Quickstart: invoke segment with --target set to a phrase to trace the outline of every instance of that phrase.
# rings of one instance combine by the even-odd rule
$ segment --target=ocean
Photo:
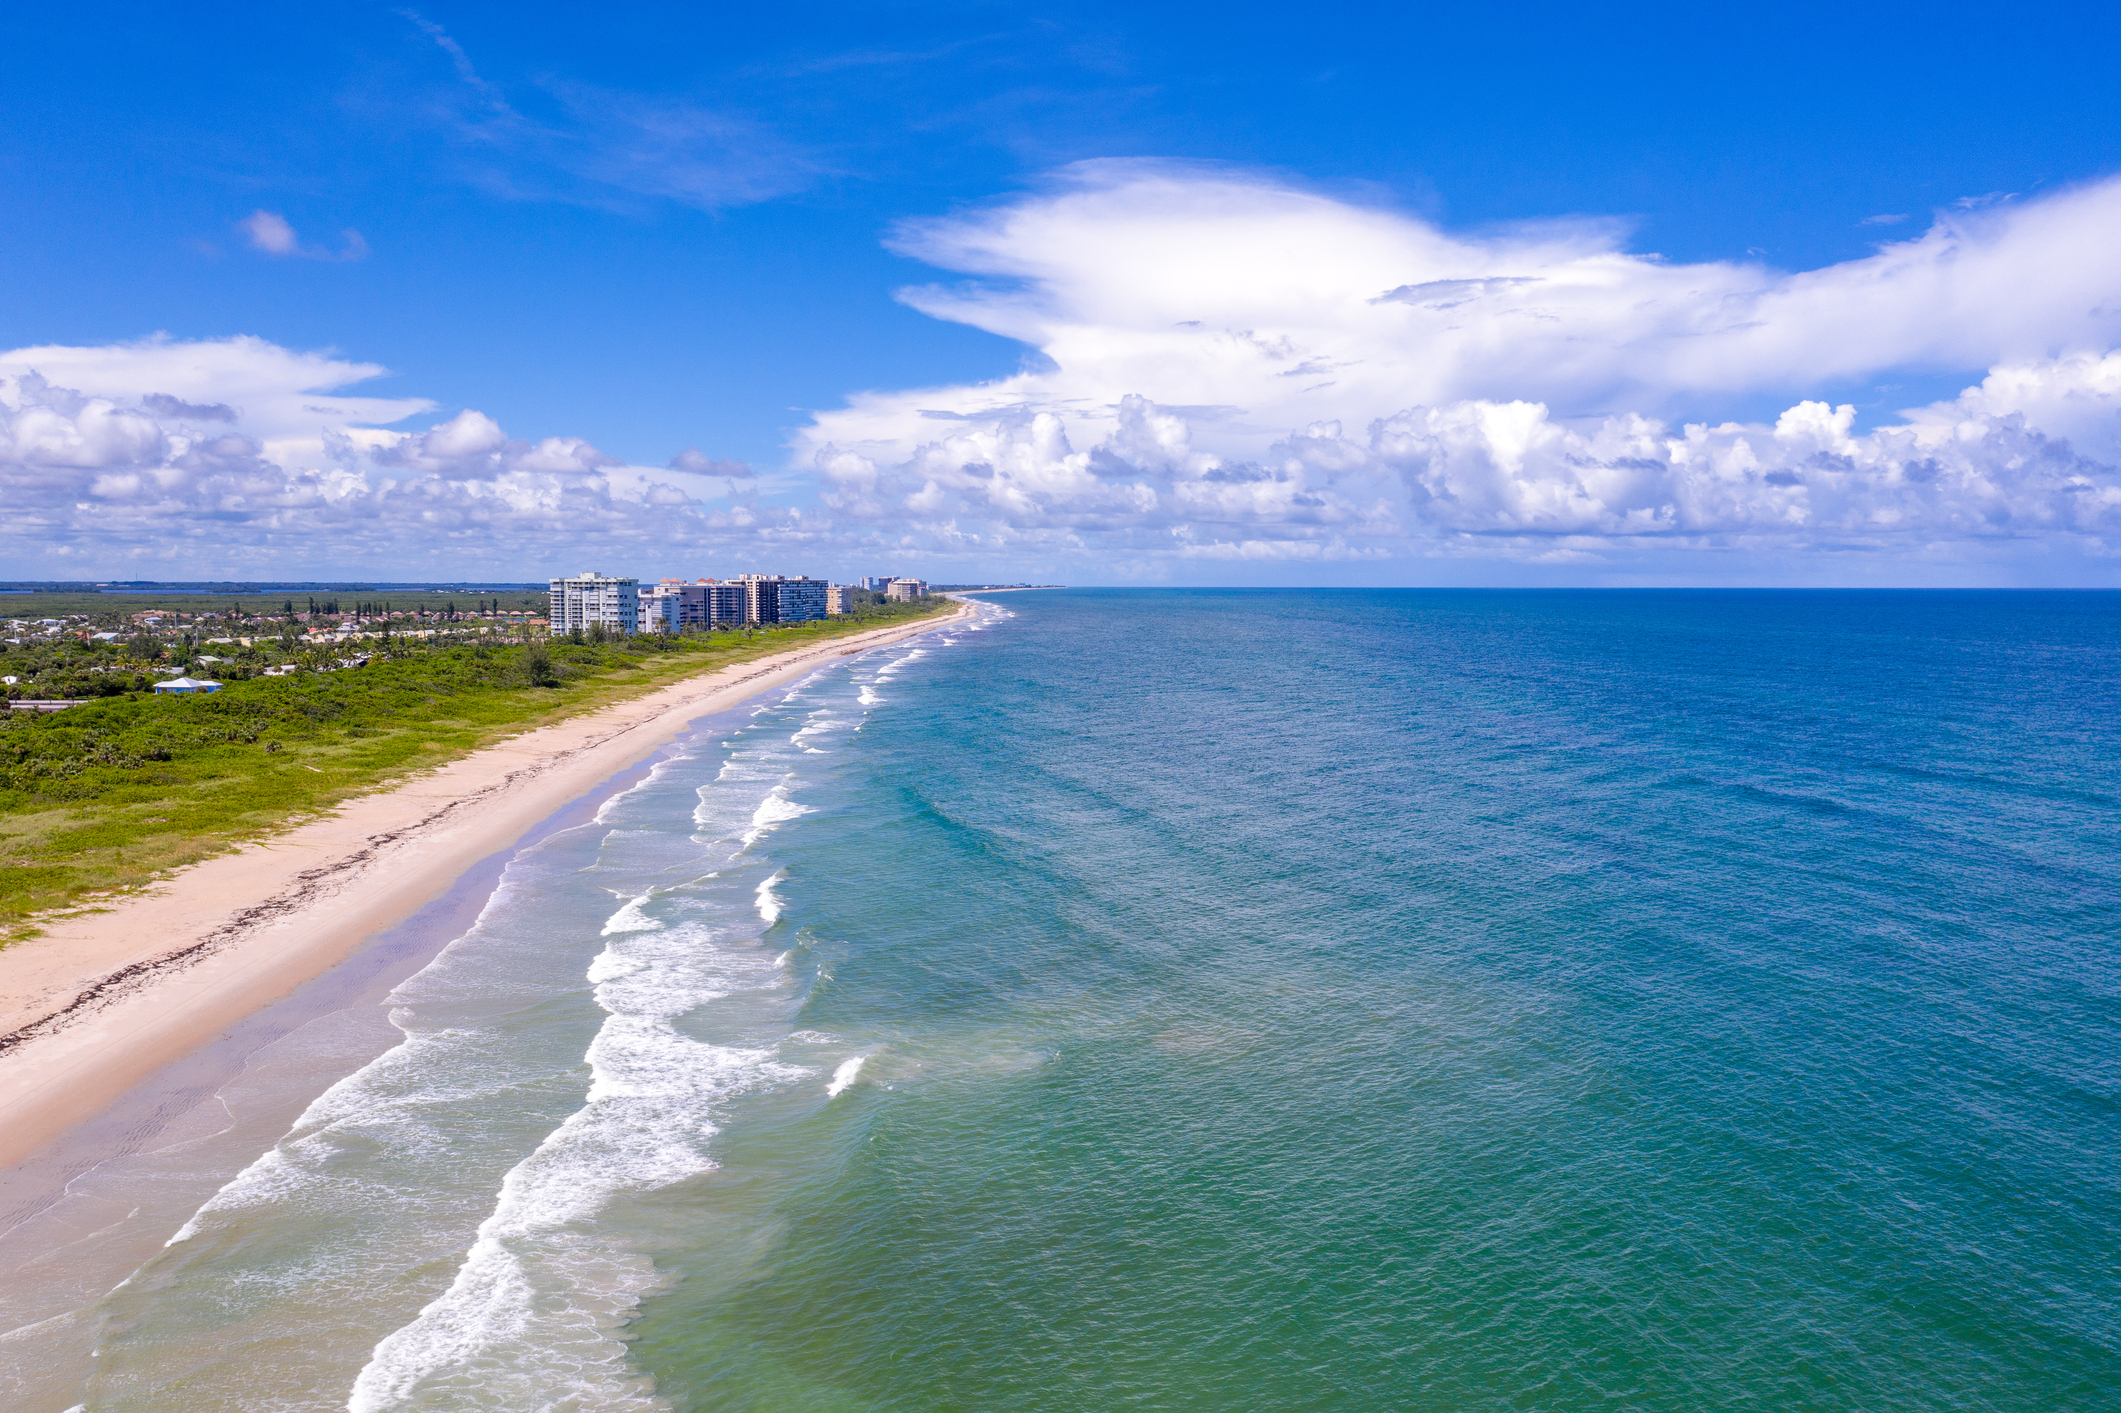
[[[993,596],[975,622],[840,662],[681,743],[630,789],[513,857],[475,923],[388,999],[399,1042],[332,1087],[99,1306],[86,1410],[742,1410],[758,1413],[967,1410],[1848,1411],[2121,1409],[2121,596],[2073,593],[1056,591]]]

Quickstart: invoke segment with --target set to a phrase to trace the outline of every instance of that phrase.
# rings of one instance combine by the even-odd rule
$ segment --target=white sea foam
[[[779,869],[759,884],[755,893],[758,916],[769,926],[777,922],[782,915],[784,908],[783,901],[775,891],[775,887],[786,875],[786,869]]]
[[[876,680],[881,682],[894,678],[906,667],[928,655],[926,649],[916,647],[910,652],[889,662],[876,673]]]
[[[822,708],[811,713],[803,725],[790,738],[791,744],[801,745],[810,736],[827,733],[842,724],[836,713],[829,708]]]
[[[671,771],[680,767],[693,753],[679,746],[652,765],[645,777],[634,785],[607,798],[599,806],[594,819],[594,823],[603,824],[608,822],[638,796],[655,788]]]
[[[787,798],[785,785],[777,786],[755,807],[752,816],[752,828],[743,835],[743,844],[748,847],[782,824],[812,812],[811,808]]]
[[[854,1084],[867,1057],[864,1055],[851,1058],[840,1064],[835,1070],[827,1087],[827,1098],[836,1097]]]
[[[712,1169],[706,1145],[718,1128],[712,1117],[734,1093],[795,1079],[804,1072],[775,1062],[767,1051],[708,1044],[679,1033],[675,1020],[734,989],[772,983],[763,953],[715,947],[707,928],[682,923],[613,934],[589,972],[608,1018],[587,1051],[592,1077],[586,1103],[504,1178],[499,1196],[447,1292],[378,1344],[351,1391],[349,1413],[371,1413],[420,1406],[485,1409],[577,1408],[622,1413],[660,1408],[646,1379],[632,1369],[617,1333],[637,1303],[658,1281],[651,1259],[599,1230],[593,1219],[620,1193],[661,1188]]]
[[[608,919],[601,930],[601,935],[608,936],[630,932],[653,930],[663,926],[660,922],[646,916],[641,910],[655,895],[652,890],[630,900]]]
[[[700,788],[693,823],[707,836],[702,842],[735,839],[751,821],[760,801],[785,780],[786,771],[778,763],[734,759],[726,764],[716,780]]]
[[[461,1028],[443,1028],[414,1032],[414,1008],[400,1003],[387,1011],[388,1022],[405,1034],[400,1043],[356,1071],[336,1081],[306,1107],[283,1139],[227,1182],[164,1243],[165,1250],[193,1239],[216,1218],[293,1199],[329,1182],[332,1157],[345,1134],[357,1132],[397,1132],[405,1149],[417,1148],[432,1134],[420,1117],[427,1109],[478,1094],[484,1087],[474,1076],[477,1042]],[[471,979],[480,972],[487,931],[520,897],[513,868],[504,875],[467,933],[445,945],[426,966],[399,986],[393,998],[457,996],[490,988]]]
[[[162,1408],[169,1368],[184,1367],[194,1395],[185,1407],[340,1407],[375,1338],[350,1343],[346,1336],[379,1316],[387,1330],[431,1298],[433,1261],[462,1245],[492,1205],[493,1187],[528,1148],[518,1114],[526,1095],[549,1094],[553,1056],[543,1047],[553,1028],[541,1004],[581,984],[583,939],[616,922],[619,941],[658,935],[633,929],[643,900],[612,903],[571,883],[604,831],[577,829],[517,857],[471,929],[397,990],[389,1014],[403,1041],[330,1087],[305,1109],[288,1134],[203,1203],[156,1257],[104,1301],[113,1328],[99,1353],[97,1407]],[[261,1350],[282,1348],[322,1328],[301,1361],[255,1366]]]
[[[278,1325],[343,1308],[399,1328],[371,1347],[365,1339],[317,1368],[334,1402],[355,1378],[350,1409],[450,1408],[646,1410],[658,1406],[617,1337],[638,1300],[655,1286],[656,1271],[623,1213],[606,1214],[614,1196],[676,1183],[711,1168],[710,1142],[730,1095],[819,1073],[780,1062],[768,1051],[707,1044],[677,1030],[680,1017],[734,991],[793,998],[813,969],[749,944],[784,915],[769,836],[812,808],[796,802],[816,746],[833,746],[881,701],[869,663],[850,659],[837,687],[767,705],[707,754],[660,761],[640,785],[600,809],[611,858],[585,871],[576,853],[515,911],[507,929],[393,1014],[409,1035],[397,1049],[318,1100],[294,1131],[189,1222],[161,1271],[177,1273],[174,1297],[215,1309],[242,1307],[255,1328],[284,1339]],[[580,985],[586,978],[606,1015],[587,1052],[592,1086],[572,1117],[540,1116],[557,1091],[564,1114],[582,1044]],[[299,1268],[244,1253],[274,1249],[241,1240],[252,1229],[318,1231]],[[861,1060],[840,1063],[827,1085],[834,1098],[861,1081]],[[225,1322],[169,1358],[211,1359]],[[518,1023],[571,991],[572,1019]],[[689,842],[671,806],[699,781]],[[445,1253],[464,1253],[446,1292],[428,1283]],[[147,1378],[170,1362],[144,1343],[131,1356]],[[929,654],[917,648],[883,664],[894,675]],[[797,1041],[845,1045],[839,1038],[806,1032]]]

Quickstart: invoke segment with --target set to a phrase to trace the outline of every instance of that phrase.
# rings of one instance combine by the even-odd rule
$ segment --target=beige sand
[[[354,799],[331,814],[263,842],[182,870],[154,889],[103,911],[64,920],[39,937],[0,954],[0,1169],[14,1164],[222,1029],[330,967],[449,888],[461,872],[512,843],[544,818],[683,733],[688,723],[814,668],[832,658],[930,630],[948,619],[929,619],[731,666],[481,750],[389,790]]]

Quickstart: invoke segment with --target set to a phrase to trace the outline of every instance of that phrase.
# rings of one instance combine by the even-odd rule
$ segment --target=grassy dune
[[[103,699],[50,714],[0,714],[0,946],[35,933],[38,915],[139,886],[161,873],[286,827],[340,801],[514,734],[732,663],[943,611],[931,602],[796,626],[671,639],[644,637],[610,645],[550,643],[548,667],[532,646],[403,642],[362,668],[233,682],[214,695],[158,698],[140,694]]]

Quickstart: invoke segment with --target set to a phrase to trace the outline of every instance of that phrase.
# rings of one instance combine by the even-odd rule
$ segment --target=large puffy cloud
[[[1399,213],[1357,207],[1315,194],[1225,176],[1107,163],[1078,168],[1068,188],[988,212],[903,227],[900,249],[982,282],[906,291],[914,307],[1026,342],[1060,366],[991,389],[1007,401],[1132,390],[1171,404],[1242,405],[1251,420],[1276,426],[1470,398],[1539,400],[1569,411],[1659,410],[1677,394],[1765,389],[1802,393],[1826,381],[1912,365],[1951,372],[2113,345],[2121,332],[2121,182],[2087,187],[2034,203],[1996,205],[1942,216],[1927,233],[1853,262],[1794,275],[1742,263],[1675,264],[1622,249],[1623,229],[1609,222],[1551,223],[1478,236],[1457,236]]]
[[[1020,340],[1031,353],[1022,372],[986,383],[861,394],[794,434],[790,471],[764,473],[687,448],[663,467],[628,466],[581,435],[514,436],[483,413],[358,393],[383,368],[247,339],[0,352],[0,539],[18,573],[202,576],[304,573],[528,577],[580,564],[1057,577],[1496,579],[1550,563],[1582,578],[2116,580],[2121,571],[2121,298],[2121,182],[1944,214],[1925,233],[1839,266],[1791,275],[1748,263],[1675,264],[1626,250],[1619,227],[1587,220],[1463,235],[1409,217],[1230,174],[1103,163],[1046,193],[898,232],[898,247],[968,279],[905,292],[915,307]],[[1833,389],[1913,370],[1964,376],[1964,392],[1865,427]],[[814,480],[814,499],[778,508],[793,475]],[[1768,398],[1781,415],[1737,421]]]
[[[1359,453],[1398,474],[1425,519],[1444,530],[1493,535],[1657,536],[1770,535],[1817,540],[2023,536],[2060,531],[2093,536],[2121,532],[2121,475],[2026,425],[2023,417],[1971,413],[1949,421],[1939,407],[1934,423],[1853,435],[1854,408],[1807,401],[1787,410],[1772,427],[1691,425],[1676,431],[1640,417],[1608,418],[1586,432],[1559,425],[1538,404],[1473,402],[1406,412],[1378,421]]]
[[[385,426],[434,409],[426,399],[346,395],[339,391],[385,374],[381,365],[345,361],[322,353],[293,351],[252,336],[188,342],[159,337],[128,344],[92,346],[45,345],[0,352],[0,379],[13,386],[29,376],[117,408],[136,407],[174,429],[202,423],[241,424],[268,457],[282,464],[314,463],[324,456],[326,429]],[[20,407],[20,390],[6,395],[8,407]],[[380,443],[389,437],[376,433],[370,440]]]
[[[422,433],[408,435],[373,446],[367,454],[379,466],[414,470],[455,480],[488,480],[515,474],[593,475],[606,467],[623,466],[623,459],[606,454],[580,437],[547,437],[534,444],[509,437],[495,421],[478,411],[468,409]]]
[[[580,437],[512,438],[493,420],[471,409],[412,433],[376,426],[432,411],[426,400],[348,396],[343,390],[381,374],[380,367],[291,351],[253,338],[187,343],[160,339],[113,347],[41,347],[0,354],[0,534],[13,573],[73,577],[252,577],[296,574],[532,578],[594,558],[633,571],[709,566],[701,556],[812,555],[831,529],[814,511],[706,504],[704,479],[678,470],[630,467]]]
[[[1552,560],[1734,547],[1995,559],[2009,544],[2103,556],[2116,536],[2121,423],[2121,292],[2121,181],[1940,215],[1928,232],[1855,261],[1798,275],[1731,261],[1683,265],[1625,251],[1620,227],[1587,220],[1456,236],[1414,218],[1229,174],[1107,163],[1076,169],[1061,187],[1001,207],[902,228],[898,248],[972,279],[903,292],[914,307],[1021,341],[1037,352],[1021,373],[989,383],[860,395],[799,433],[796,448],[841,513],[895,526],[941,553],[975,549],[1154,561],[1483,555]],[[1858,432],[1853,411],[1806,395],[1847,380],[1909,371],[1988,373],[1959,397]],[[1687,411],[1782,394],[1788,409],[1771,425],[1688,419]]]

